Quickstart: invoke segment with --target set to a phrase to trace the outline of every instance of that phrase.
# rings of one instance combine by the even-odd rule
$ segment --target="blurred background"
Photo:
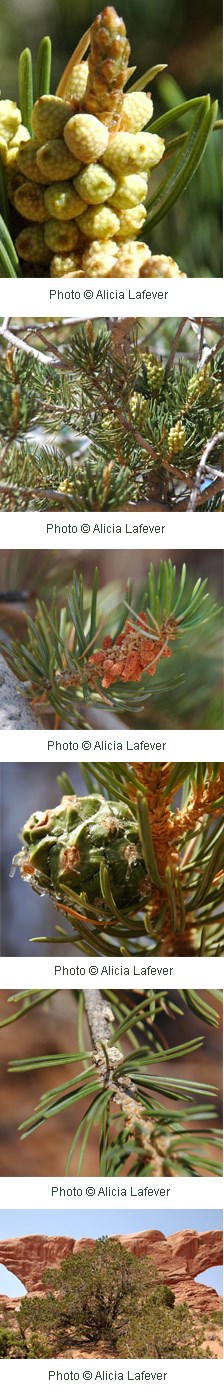
[[[0,917],[1,925],[1,956],[18,956],[61,955],[62,950],[60,938],[59,945],[30,944],[31,935],[54,934],[56,922],[65,928],[67,923],[64,916],[57,911],[48,897],[36,895],[29,884],[21,879],[18,868],[13,877],[10,877],[12,858],[21,846],[20,832],[25,822],[35,808],[55,807],[61,800],[61,790],[58,784],[58,775],[65,770],[78,795],[86,793],[86,787],[79,765],[66,764],[66,760],[61,766],[49,763],[1,764],[1,855],[2,863]],[[63,958],[71,953],[71,947],[63,942]]]
[[[44,599],[49,607],[55,585],[61,606],[66,602],[66,582],[71,585],[74,570],[83,575],[88,605],[90,600],[95,566],[99,566],[99,586],[103,588],[99,594],[98,616],[103,620],[102,634],[114,633],[128,577],[133,579],[133,598],[141,610],[148,568],[152,560],[157,575],[161,557],[168,561],[169,551],[110,550],[85,550],[82,555],[78,549],[66,551],[0,551],[0,635],[7,644],[7,635],[23,642],[26,635],[26,612],[35,617],[37,598]],[[223,625],[221,612],[176,638],[172,646],[172,661],[162,660],[151,682],[148,696],[135,709],[130,707],[117,716],[113,707],[88,707],[85,712],[88,724],[94,728],[127,729],[223,729]],[[207,554],[199,550],[181,552],[172,548],[171,557],[179,580],[184,560],[187,568],[186,598],[198,578],[208,579],[209,600],[222,604],[223,590],[223,557],[220,551],[209,550]],[[52,712],[46,707],[41,722],[47,729],[53,725]],[[18,597],[16,601],[10,601],[10,594],[16,592]]]
[[[155,117],[185,98],[190,98],[208,92],[222,103],[222,0],[173,0],[123,0],[117,6],[125,21],[131,46],[131,62],[136,64],[139,76],[149,67],[158,63],[166,63],[169,69],[153,85]],[[150,241],[152,252],[167,252],[179,261],[189,276],[222,276],[222,245],[221,222],[222,192],[221,166],[222,132],[214,132],[202,162],[190,186],[163,222],[153,230]],[[0,80],[2,97],[18,98],[18,57],[22,48],[29,45],[35,57],[38,44],[44,33],[50,33],[53,47],[52,90],[56,88],[60,75],[81,35],[93,20],[101,7],[96,0],[38,0],[37,6],[30,6],[29,0],[1,0],[0,31],[1,75]]]
[[[17,1128],[33,1111],[38,1104],[42,1089],[46,1091],[60,1082],[65,1083],[71,1073],[70,1065],[18,1074],[8,1074],[8,1060],[70,1051],[75,1050],[77,1001],[76,991],[59,991],[40,1008],[39,1008],[0,1032],[0,1051],[2,1086],[2,1118],[0,1128],[0,1176],[64,1176],[66,1158],[75,1129],[85,1110],[86,1100],[67,1108],[22,1142]],[[157,1024],[162,1032],[163,1043],[170,1047],[199,1036],[203,1036],[203,1046],[194,1054],[169,1062],[169,1077],[206,1082],[217,1088],[217,1125],[221,1125],[222,1111],[222,1052],[221,1003],[220,1010],[220,1029],[216,1030],[196,1019],[194,1014],[185,1006],[183,1016],[168,1017],[163,1009],[157,1016]],[[98,1175],[98,1133],[93,1126],[85,1154],[84,1175]],[[11,1014],[16,1007],[8,992],[0,992],[0,1022]],[[119,996],[132,1008],[139,995],[122,991]],[[77,1176],[79,1144],[73,1155],[71,1174]],[[210,993],[199,992],[204,1001],[218,1005]],[[85,1018],[85,1046],[90,1049],[89,1027]],[[169,1002],[181,1003],[178,994],[169,993]],[[160,1073],[167,1075],[167,1065],[160,1065]],[[78,1063],[71,1069],[78,1073],[80,1067]],[[126,1043],[126,1053],[132,1048]],[[172,1100],[172,1110],[178,1107]]]
[[[99,315],[91,320],[95,338],[100,328],[107,329],[112,333],[112,344],[118,353],[121,343],[127,346],[133,339],[140,352],[145,347],[166,358],[172,349],[176,365],[183,358],[192,363],[196,373],[200,360],[204,361],[210,350],[217,351],[217,345],[223,337],[224,325],[223,317],[217,314],[213,316],[207,315],[189,318],[154,315],[150,318],[146,315],[117,316],[103,316]],[[84,329],[87,320],[80,319],[79,310],[74,308],[73,315],[63,314],[58,317],[22,317],[10,315],[7,321],[7,332],[16,334],[16,342],[24,347],[25,342],[46,352],[46,362],[49,353],[65,343],[69,346],[79,326]],[[0,315],[0,353],[3,357],[6,341],[2,330],[4,317]],[[182,325],[182,329],[174,353],[174,343]]]

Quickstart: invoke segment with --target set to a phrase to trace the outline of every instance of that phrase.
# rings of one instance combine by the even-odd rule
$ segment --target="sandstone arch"
[[[166,1238],[161,1231],[151,1229],[128,1235],[112,1237],[138,1256],[144,1255],[152,1258],[165,1280],[174,1292],[177,1301],[186,1300],[194,1310],[210,1312],[222,1307],[221,1299],[213,1288],[194,1282],[194,1278],[211,1267],[222,1264],[222,1231],[199,1232],[192,1230],[185,1230],[174,1234]],[[60,1266],[62,1259],[73,1253],[79,1252],[83,1246],[93,1248],[94,1240],[88,1239],[77,1240],[64,1236],[29,1235],[0,1242],[0,1261],[21,1280],[29,1293],[43,1292],[42,1275],[48,1266]]]
[[[37,1291],[41,1286],[41,1277],[45,1269],[49,1266],[59,1265],[64,1257],[73,1252],[74,1240],[69,1238],[47,1236],[35,1234],[20,1237],[0,1242],[0,1261],[18,1277],[25,1286],[28,1292]]]
[[[11,1305],[11,1301],[15,1304],[20,1302],[23,1297],[27,1295],[27,1290],[25,1286],[22,1282],[18,1274],[13,1274],[13,1272],[7,1264],[2,1264],[2,1260],[0,1260],[0,1264],[3,1268],[3,1272],[0,1272],[0,1303],[1,1301],[1,1290],[4,1286],[4,1302],[5,1300],[5,1288],[8,1286],[7,1282],[8,1276],[10,1279],[15,1276],[15,1280],[18,1291],[12,1296],[10,1291],[6,1296],[8,1302],[9,1300],[9,1305]]]

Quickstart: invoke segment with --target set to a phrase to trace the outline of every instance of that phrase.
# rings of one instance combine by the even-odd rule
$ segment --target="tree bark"
[[[115,1020],[113,1012],[100,990],[87,989],[84,993],[85,1006],[91,1035],[94,1046],[94,1061],[102,1087],[111,1091],[112,1100],[117,1106],[123,1117],[123,1125],[134,1144],[141,1148],[144,1161],[148,1160],[150,1169],[149,1174],[162,1176],[167,1174],[166,1170],[167,1164],[166,1155],[169,1144],[169,1135],[165,1135],[160,1138],[154,1137],[154,1121],[144,1113],[144,1107],[139,1100],[136,1086],[126,1072],[122,1075],[122,1067],[124,1063],[124,1057],[121,1049],[109,1044],[113,1036],[113,1024]],[[169,1165],[168,1175],[173,1174]]]
[[[21,730],[40,730],[40,725],[16,677],[10,669],[2,655],[0,653],[0,730],[10,729]]]

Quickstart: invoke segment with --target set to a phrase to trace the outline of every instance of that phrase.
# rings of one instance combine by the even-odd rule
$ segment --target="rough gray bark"
[[[0,655],[0,730],[8,729],[25,730],[40,730],[39,724],[22,689],[19,684],[18,680],[13,673],[8,667],[6,662],[2,655]]]
[[[149,1174],[161,1176],[166,1175],[166,1154],[169,1143],[169,1136],[161,1139],[154,1136],[154,1120],[144,1115],[144,1107],[138,1099],[136,1086],[126,1072],[122,1075],[122,1068],[124,1061],[122,1050],[110,1045],[115,1022],[114,1013],[99,989],[85,989],[84,994],[85,1006],[92,1040],[95,1048],[93,1058],[99,1077],[101,1085],[110,1091],[112,1100],[118,1108],[123,1117],[123,1124],[131,1141],[141,1147],[143,1158],[147,1160],[150,1168]],[[169,1176],[173,1172],[169,1170]]]
[[[87,1014],[92,1037],[95,1047],[103,1040],[106,1044],[110,1039],[114,1019],[114,1015],[109,1005],[103,998],[100,989],[88,990],[84,991],[84,997]]]
[[[114,1100],[119,1105],[123,1103],[123,1099],[132,1099],[136,1094],[136,1089],[127,1075],[125,1079],[120,1072],[124,1061],[122,1050],[110,1045],[110,1041],[115,1021],[114,1014],[110,1006],[103,997],[100,990],[87,990],[83,992],[88,1021],[94,1047],[94,1061],[98,1070],[101,1082],[111,1088]],[[119,1070],[119,1078],[114,1078],[114,1070]]]

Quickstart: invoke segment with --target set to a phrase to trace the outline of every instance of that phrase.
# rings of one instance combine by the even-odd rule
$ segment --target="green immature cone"
[[[33,813],[24,826],[22,834],[25,846],[14,859],[14,863],[18,864],[22,878],[31,882],[33,889],[40,893],[46,892],[56,901],[72,908],[73,894],[80,895],[90,903],[104,904],[101,886],[103,868],[108,872],[112,895],[118,907],[137,904],[138,893],[143,886],[146,874],[137,821],[123,801],[106,801],[101,795],[91,795],[80,798],[66,795],[55,809]]]
[[[69,102],[65,101],[54,95],[48,94],[39,98],[34,105],[32,113],[32,127],[36,138],[42,143],[62,136],[65,124],[72,115],[72,109]]]

